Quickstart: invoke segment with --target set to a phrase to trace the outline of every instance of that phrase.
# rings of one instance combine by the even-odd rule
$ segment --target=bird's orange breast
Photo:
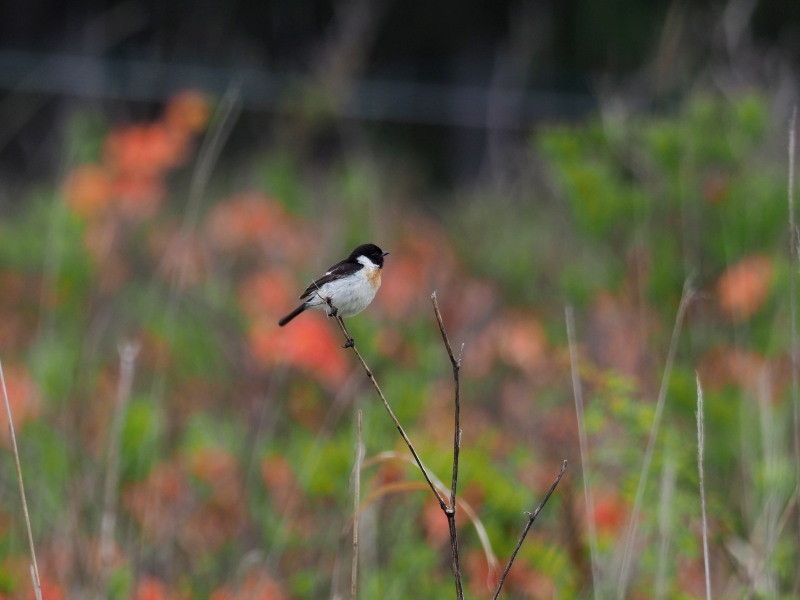
[[[377,290],[381,284],[381,269],[377,268],[369,269],[366,275],[367,280],[373,288]]]

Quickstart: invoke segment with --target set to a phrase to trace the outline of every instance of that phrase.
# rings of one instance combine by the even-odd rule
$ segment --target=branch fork
[[[452,367],[454,386],[454,413],[453,464],[449,502],[443,496],[437,488],[408,436],[391,408],[372,371],[368,366],[351,337],[331,298],[323,298],[330,310],[329,315],[334,317],[346,339],[345,348],[351,348],[364,370],[389,415],[407,446],[440,507],[447,519],[450,536],[451,561],[456,590],[456,599],[460,600],[464,598],[459,556],[456,522],[458,468],[462,431],[460,427],[460,371],[464,346],[462,343],[458,357],[454,353],[439,308],[436,292],[432,292],[431,299],[435,318]],[[497,585],[494,600],[498,598],[506,577],[521,546],[536,518],[555,490],[565,471],[568,463],[564,460],[561,469],[546,496],[533,512],[525,511],[528,521]]]

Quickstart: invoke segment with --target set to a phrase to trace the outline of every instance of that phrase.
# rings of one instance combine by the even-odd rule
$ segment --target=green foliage
[[[165,421],[163,410],[150,398],[141,397],[132,399],[125,414],[120,442],[123,474],[126,479],[137,480],[148,474],[158,461],[163,451],[163,440]]]
[[[712,540],[719,549],[735,538],[756,549],[768,537],[776,544],[763,563],[782,591],[792,588],[798,548],[773,517],[788,514],[795,488],[791,428],[788,296],[793,274],[786,258],[785,161],[774,158],[769,101],[756,95],[695,95],[668,113],[594,117],[583,123],[543,126],[531,144],[543,171],[532,184],[459,190],[438,224],[408,204],[385,204],[386,192],[405,201],[394,170],[355,155],[313,168],[287,150],[270,152],[258,165],[264,193],[248,204],[224,199],[179,227],[166,205],[147,212],[139,203],[83,213],[54,191],[34,193],[0,224],[0,274],[9,289],[0,305],[0,348],[30,380],[30,404],[21,403],[20,428],[36,534],[48,555],[69,554],[58,564],[91,566],[71,548],[96,543],[103,504],[101,491],[115,447],[119,449],[118,527],[113,538],[122,559],[113,565],[106,593],[109,598],[142,597],[142,576],[153,572],[169,597],[272,597],[277,592],[299,598],[332,596],[331,583],[348,579],[356,407],[363,410],[363,440],[368,460],[388,451],[407,458],[407,449],[352,354],[343,350],[334,323],[303,314],[306,330],[275,325],[320,259],[313,244],[339,247],[385,236],[392,245],[384,281],[396,270],[421,302],[383,296],[347,326],[430,472],[449,485],[452,463],[451,369],[426,301],[436,288],[455,349],[465,342],[462,401],[461,496],[470,503],[502,562],[513,547],[525,522],[565,457],[571,466],[518,556],[519,577],[508,583],[507,597],[592,598],[587,554],[589,521],[596,525],[601,596],[610,593],[640,480],[681,289],[688,274],[701,294],[687,312],[637,519],[633,595],[641,592],[663,569],[670,598],[691,597],[687,575],[700,565],[695,373],[706,387],[706,485]],[[362,559],[360,598],[450,597],[453,591],[445,524],[415,465],[384,457],[369,463],[361,475],[365,547],[377,549]],[[590,469],[581,470],[563,308],[574,305]],[[103,163],[103,120],[92,116],[70,122],[68,153],[78,163]],[[459,511],[460,550],[468,597],[479,597],[487,566],[473,524]],[[117,346],[129,340],[141,343],[119,439],[110,439],[120,374]],[[0,591],[18,593],[22,579],[8,566],[24,554],[24,539],[13,516],[1,539]],[[725,309],[720,282],[731,266],[755,255],[768,273],[748,271],[732,292],[744,295],[742,315]],[[163,249],[183,234],[191,242],[185,255]],[[12,493],[0,498],[0,517],[17,514]],[[76,590],[91,574],[77,569],[63,577]],[[714,570],[738,587],[741,565]],[[583,507],[586,486],[597,502],[591,515]],[[10,464],[5,464],[3,481],[15,481]]]

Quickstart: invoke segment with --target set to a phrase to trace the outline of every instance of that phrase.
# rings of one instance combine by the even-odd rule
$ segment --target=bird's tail
[[[283,327],[284,326],[297,316],[303,312],[306,308],[305,304],[301,304],[294,310],[289,314],[284,317],[278,322],[279,326]]]

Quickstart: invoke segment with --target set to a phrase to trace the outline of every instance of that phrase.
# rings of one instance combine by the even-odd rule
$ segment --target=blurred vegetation
[[[391,251],[375,304],[348,325],[426,464],[443,480],[451,470],[452,378],[430,307],[429,292],[437,290],[452,342],[464,348],[461,477],[462,498],[475,510],[501,563],[565,457],[572,466],[523,547],[503,594],[508,598],[591,598],[615,594],[622,552],[681,290],[687,276],[700,293],[689,309],[667,393],[666,408],[645,490],[627,598],[691,598],[704,596],[695,436],[695,370],[706,389],[706,484],[714,597],[792,597],[798,555],[791,394],[785,131],[771,119],[769,99],[757,94],[693,96],[670,114],[600,115],[581,124],[543,126],[530,141],[531,181],[510,191],[501,186],[457,191],[460,201],[426,213],[413,202],[417,185],[385,158],[351,153],[322,169],[276,149],[228,179],[256,185],[212,184],[195,198],[187,186],[212,109],[201,93],[177,95],[155,121],[107,124],[95,114],[74,118],[67,150],[73,166],[61,184],[32,189],[21,208],[0,222],[0,349],[19,438],[46,598],[325,598],[349,586],[350,528],[355,409],[363,409],[367,461],[362,477],[361,598],[449,597],[452,593],[446,520],[423,488],[390,486],[421,481],[413,466],[378,454],[407,452],[333,324],[319,314],[305,314],[283,330],[275,325],[310,279],[358,243],[372,240]],[[9,452],[0,466],[0,593],[7,598],[30,598],[25,537]],[[575,305],[591,479],[582,474],[563,309]],[[489,598],[492,573],[472,523],[459,513],[462,564],[468,598]],[[137,347],[132,394],[119,394],[120,347]],[[119,480],[108,499],[104,492],[115,458],[118,447]],[[110,539],[100,527],[109,510],[117,517]],[[590,556],[590,531],[596,531],[596,555]]]

